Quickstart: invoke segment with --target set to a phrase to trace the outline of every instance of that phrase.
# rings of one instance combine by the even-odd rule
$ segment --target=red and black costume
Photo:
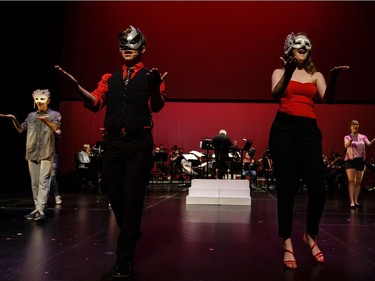
[[[313,98],[317,90],[315,85],[311,83],[302,83],[291,80],[280,101],[280,107],[271,128],[269,140],[269,146],[274,166],[278,199],[279,236],[285,239],[290,238],[292,234],[294,195],[302,179],[307,188],[309,198],[307,212],[306,232],[314,236],[318,234],[319,223],[323,212],[325,201],[324,166],[322,155],[322,134],[318,127],[314,109]]]

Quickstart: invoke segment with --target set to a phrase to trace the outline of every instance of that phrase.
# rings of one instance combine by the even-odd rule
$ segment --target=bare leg
[[[356,172],[358,172],[354,169],[346,169],[346,171],[348,179],[348,193],[350,202],[350,206],[353,207],[355,206],[355,190]]]
[[[364,172],[365,171],[356,171],[355,181],[354,190],[354,202],[357,206],[359,204],[358,201],[359,194],[361,189],[361,183],[363,178]]]

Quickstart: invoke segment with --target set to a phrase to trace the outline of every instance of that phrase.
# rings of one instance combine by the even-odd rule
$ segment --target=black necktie
[[[132,67],[128,67],[127,70],[126,76],[124,80],[125,87],[127,85],[128,85],[129,82],[131,77],[132,72],[134,71]]]

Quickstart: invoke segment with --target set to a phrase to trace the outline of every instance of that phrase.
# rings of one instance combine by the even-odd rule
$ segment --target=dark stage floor
[[[304,230],[306,193],[297,193],[295,208],[294,248],[299,268],[294,271],[284,269],[282,263],[282,245],[277,233],[276,193],[272,191],[256,190],[251,193],[252,206],[185,205],[185,199],[188,193],[188,188],[175,185],[157,185],[148,189],[143,222],[143,235],[138,245],[135,261],[135,274],[132,280],[143,281],[185,281],[300,280],[341,280],[375,280],[375,191],[363,191],[361,195],[363,207],[353,210],[349,209],[346,192],[338,192],[328,197],[318,240],[321,250],[325,253],[326,262],[323,266],[315,263],[302,242],[302,234]],[[78,281],[111,280],[111,271],[115,261],[115,243],[118,233],[114,218],[109,207],[105,195],[89,191],[63,193],[63,202],[61,206],[55,206],[52,200],[47,212],[48,219],[38,222],[25,220],[23,216],[32,210],[31,192],[26,194],[8,195],[1,194],[0,207],[0,280],[35,281]]]

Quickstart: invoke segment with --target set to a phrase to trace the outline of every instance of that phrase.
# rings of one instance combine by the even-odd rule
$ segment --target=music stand
[[[212,140],[210,139],[204,139],[200,141],[200,148],[203,149],[209,150],[212,149]]]
[[[197,157],[200,158],[205,156],[206,155],[202,153],[197,151],[195,151],[193,150],[188,153],[193,154]]]
[[[192,166],[198,166],[199,164],[199,159],[193,154],[182,154],[183,158],[188,161],[192,163]]]
[[[161,151],[163,152],[158,152],[154,154],[154,161],[160,163],[166,162],[168,158],[168,156],[167,152]]]
[[[212,144],[212,140],[207,138],[200,141],[200,148],[206,150],[206,160],[208,164],[209,161],[209,150],[211,150],[213,149]],[[208,170],[209,166],[207,165],[204,174],[207,179],[208,177]]]
[[[246,141],[244,147],[243,146],[243,151],[248,151],[251,147],[253,143],[253,141],[251,140],[243,139]]]
[[[163,165],[163,163],[167,161],[168,157],[168,156],[167,152],[163,151],[159,151],[161,152],[156,152],[154,155],[154,161],[156,162],[157,170],[163,173],[167,171],[166,170]]]

